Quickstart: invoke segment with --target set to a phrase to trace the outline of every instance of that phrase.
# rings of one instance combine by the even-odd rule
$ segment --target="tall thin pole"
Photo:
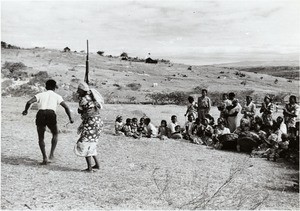
[[[89,84],[88,73],[89,75],[89,50],[88,39],[87,42],[87,48],[86,63],[86,69],[84,81],[88,84]]]

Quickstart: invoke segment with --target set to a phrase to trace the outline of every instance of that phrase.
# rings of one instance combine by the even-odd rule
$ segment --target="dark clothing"
[[[57,132],[57,120],[55,112],[52,110],[47,109],[45,110],[40,110],[37,112],[36,119],[36,123],[37,127],[45,127],[47,126],[51,131],[52,132]]]

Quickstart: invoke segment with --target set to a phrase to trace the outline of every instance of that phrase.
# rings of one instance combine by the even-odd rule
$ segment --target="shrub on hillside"
[[[129,83],[131,84],[127,84],[127,88],[128,86],[131,90],[136,91],[140,90],[141,88],[141,84],[139,83]]]
[[[21,71],[27,67],[21,62],[16,63],[10,62],[5,62],[3,66],[1,71],[4,77],[11,78],[13,78],[15,80],[21,79],[22,80],[28,76],[27,72]]]
[[[175,91],[176,92],[166,93],[156,93],[148,94],[145,96],[149,98],[154,101],[152,102],[155,104],[173,104],[182,105],[186,104],[187,96],[188,98],[188,94],[187,92]]]
[[[103,56],[104,52],[105,51],[98,51],[97,54],[101,56]]]
[[[13,97],[29,96],[33,96],[41,91],[40,88],[33,86],[32,86],[28,84],[23,84],[23,85],[15,87],[9,87],[4,91],[2,91],[2,96],[11,95]]]
[[[16,71],[17,71],[21,70],[26,69],[26,65],[21,62],[13,63],[15,62],[5,62],[3,66],[2,65],[2,69],[7,69],[12,73]]]
[[[120,57],[124,57],[127,58],[128,56],[129,55],[125,52],[121,53]]]
[[[38,83],[39,84],[44,86],[46,81],[49,79],[49,75],[48,75],[47,71],[40,71],[32,77],[28,83],[30,85],[34,85]]]

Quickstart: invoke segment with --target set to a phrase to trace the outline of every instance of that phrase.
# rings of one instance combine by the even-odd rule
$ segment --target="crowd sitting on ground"
[[[216,122],[210,113],[211,105],[211,101],[207,94],[207,90],[203,89],[201,95],[196,102],[192,96],[187,97],[189,102],[185,115],[187,120],[183,127],[178,123],[176,114],[171,116],[171,121],[168,125],[166,120],[161,120],[161,124],[158,128],[153,125],[149,117],[144,117],[140,118],[139,123],[137,118],[127,118],[124,124],[122,116],[117,116],[115,124],[115,134],[132,137],[138,139],[142,137],[146,137],[151,138],[156,137],[162,140],[171,139],[184,139],[194,144],[205,145],[211,148],[222,149],[228,147],[233,147],[238,151],[242,151],[251,152],[251,156],[266,157],[275,161],[277,158],[286,156],[287,152],[292,149],[298,153],[299,145],[298,141],[299,133],[300,108],[296,101],[296,96],[292,95],[289,98],[289,102],[283,109],[283,116],[278,116],[277,119],[272,118],[275,111],[275,107],[270,96],[266,95],[259,111],[262,115],[256,116],[256,105],[253,101],[251,96],[246,96],[246,102],[242,107],[233,92],[223,94],[222,101],[218,106],[220,113],[219,117]],[[243,115],[238,123],[238,116],[239,112]]]

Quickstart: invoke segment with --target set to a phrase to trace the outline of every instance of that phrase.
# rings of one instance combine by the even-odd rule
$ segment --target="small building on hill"
[[[69,47],[65,47],[64,50],[64,52],[70,52],[71,51]]]

